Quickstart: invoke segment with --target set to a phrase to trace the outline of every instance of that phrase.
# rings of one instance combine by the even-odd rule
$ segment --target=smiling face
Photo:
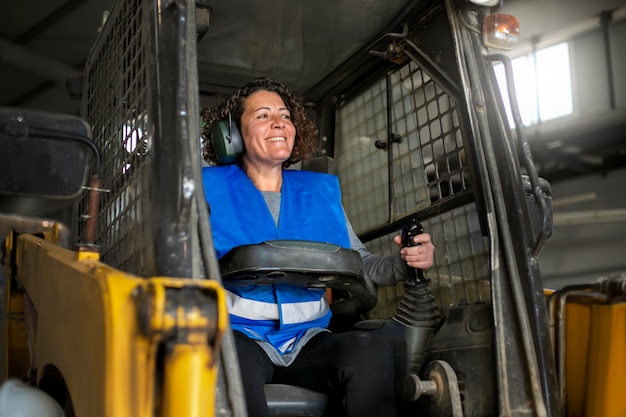
[[[255,166],[262,165],[273,168],[282,166],[282,163],[290,157],[294,145],[296,130],[291,120],[290,112],[285,105],[281,97],[277,93],[261,90],[252,94],[245,99],[243,113],[241,117],[241,132],[246,152],[242,157]]]

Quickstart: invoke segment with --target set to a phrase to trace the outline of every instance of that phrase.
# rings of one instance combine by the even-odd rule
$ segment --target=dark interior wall
[[[555,209],[553,234],[546,244],[539,258],[542,276],[547,287],[556,289],[566,285],[581,283],[590,283],[611,273],[626,271],[626,219],[626,208],[623,185],[626,181],[626,168],[612,171],[605,175],[593,175],[573,180],[562,181],[552,185],[552,192]]]

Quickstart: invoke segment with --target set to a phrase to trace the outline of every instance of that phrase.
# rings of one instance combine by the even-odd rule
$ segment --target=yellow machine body
[[[567,288],[550,294],[551,310],[555,333],[555,343],[561,392],[565,413],[568,417],[621,417],[626,415],[626,397],[623,390],[626,385],[626,301],[622,295],[603,292],[597,284],[588,286]],[[617,277],[620,283],[623,277]]]
[[[70,251],[38,237],[24,234],[15,239],[15,263],[5,286],[9,318],[24,315],[24,321],[7,320],[13,326],[7,326],[4,377],[23,378],[25,369],[40,388],[45,388],[48,379],[62,379],[72,400],[71,408],[76,416],[110,417],[173,416],[213,416],[215,388],[217,377],[217,351],[221,337],[228,323],[223,290],[216,281],[160,277],[142,278],[118,271],[98,261],[98,253]],[[201,303],[190,302],[189,298],[198,299]],[[155,408],[162,411],[155,415]]]
[[[569,416],[626,416],[626,396],[623,391],[626,386],[626,302],[604,303],[591,303],[583,298],[567,304],[566,345],[566,402]]]

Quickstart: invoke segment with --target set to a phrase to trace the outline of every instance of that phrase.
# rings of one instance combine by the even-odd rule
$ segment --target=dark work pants
[[[352,331],[340,333],[322,333],[317,335],[306,344],[294,362],[288,367],[274,366],[263,350],[251,339],[239,332],[235,331],[235,338],[249,417],[269,417],[264,390],[264,383],[279,383],[300,386],[329,395],[333,416],[360,417],[395,417],[394,372],[394,354],[391,345],[373,332],[363,331]]]

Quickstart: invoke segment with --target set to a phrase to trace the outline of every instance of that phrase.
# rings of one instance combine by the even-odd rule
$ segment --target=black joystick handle
[[[419,234],[425,232],[422,226],[415,218],[411,218],[408,222],[404,224],[401,235],[402,239],[402,247],[415,246],[419,245],[419,243],[414,242],[413,238]],[[420,282],[427,281],[422,270],[418,268],[415,268],[415,276],[417,281]]]

